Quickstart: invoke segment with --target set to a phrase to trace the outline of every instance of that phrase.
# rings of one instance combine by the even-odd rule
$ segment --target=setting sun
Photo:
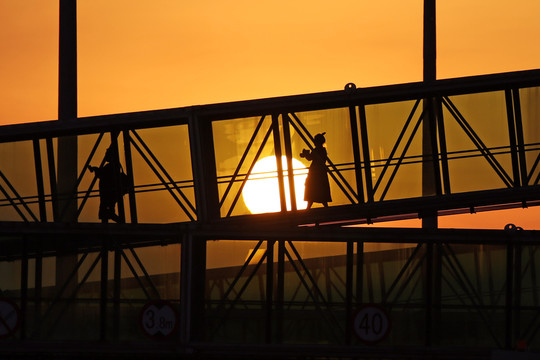
[[[260,213],[276,212],[280,211],[280,206],[279,187],[277,175],[277,166],[275,156],[270,156],[257,161],[247,182],[243,191],[243,199],[250,212],[255,214]],[[304,186],[308,171],[305,165],[297,159],[292,158],[297,209],[305,209],[308,203],[304,201]],[[282,160],[287,210],[291,210],[291,203],[289,185],[287,178],[288,174],[287,165],[287,158],[283,155]]]

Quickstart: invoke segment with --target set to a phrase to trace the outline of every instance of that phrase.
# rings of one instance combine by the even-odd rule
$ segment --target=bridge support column
[[[59,122],[67,122],[76,121],[77,117],[77,31],[76,0],[60,0],[59,9],[59,81],[58,118]],[[77,169],[77,150],[78,144],[76,136],[58,137],[57,150],[57,169],[49,169],[49,172],[57,170],[57,200],[55,221],[72,223],[77,221],[77,203],[76,199]],[[59,292],[63,286],[66,294],[73,294],[77,286],[78,281],[76,276],[70,278],[70,274],[77,266],[78,261],[76,251],[71,242],[64,241],[56,256],[56,286]]]
[[[180,326],[180,341],[185,344],[192,342],[203,341],[205,336],[205,283],[206,261],[206,239],[196,237],[191,234],[185,234],[182,240],[181,257],[181,280],[180,289],[181,293]]]
[[[199,238],[188,232],[183,236],[181,252],[181,282],[180,286],[181,292],[181,342],[186,343],[204,340],[205,309],[206,259],[206,238]],[[191,116],[188,123],[193,172],[195,187],[195,196],[198,222],[202,224],[220,218],[220,212],[213,138],[212,122]]]

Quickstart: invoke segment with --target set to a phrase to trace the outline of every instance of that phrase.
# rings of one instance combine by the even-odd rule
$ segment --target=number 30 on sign
[[[357,311],[353,319],[353,329],[356,335],[361,341],[372,344],[376,343],[384,339],[389,334],[391,326],[390,318],[387,313],[382,307],[375,304],[366,304]]]

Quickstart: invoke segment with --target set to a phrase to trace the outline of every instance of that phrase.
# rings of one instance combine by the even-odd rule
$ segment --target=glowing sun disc
[[[255,214],[259,213],[278,212],[281,210],[280,204],[279,185],[277,175],[276,156],[269,156],[257,161],[245,185],[242,193],[244,202],[251,213]],[[295,194],[297,209],[305,209],[308,203],[304,201],[305,180],[306,180],[308,171],[305,165],[293,157],[292,161],[294,181]],[[286,156],[282,156],[282,162],[287,210],[291,209],[287,162]]]

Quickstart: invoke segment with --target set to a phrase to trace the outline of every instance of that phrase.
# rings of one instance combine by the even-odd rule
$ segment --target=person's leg
[[[108,210],[106,205],[103,200],[101,200],[99,208],[98,216],[102,223],[108,223]]]
[[[116,202],[114,202],[108,206],[108,215],[109,219],[110,219],[117,223],[121,223],[122,221],[122,220],[119,215],[116,214]]]

